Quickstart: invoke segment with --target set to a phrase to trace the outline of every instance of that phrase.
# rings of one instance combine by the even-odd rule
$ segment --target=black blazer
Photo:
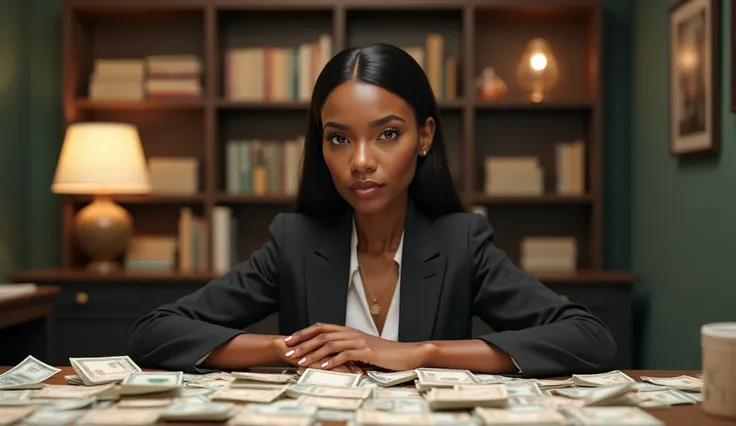
[[[615,344],[606,326],[583,306],[564,301],[530,275],[516,268],[503,252],[492,244],[493,230],[483,215],[468,213],[450,214],[431,220],[411,205],[406,218],[401,271],[399,340],[404,342],[479,338],[500,348],[514,358],[525,377],[549,376],[600,371],[609,368],[615,356]],[[279,213],[270,225],[270,240],[247,261],[238,264],[228,273],[178,301],[160,307],[142,318],[134,325],[129,343],[129,355],[142,366],[172,370],[196,371],[195,364],[203,356],[274,312],[279,312],[280,334],[288,335],[317,322],[345,325],[352,227],[352,213],[327,223],[296,213]],[[496,333],[480,336],[471,336],[473,315],[485,321]]]

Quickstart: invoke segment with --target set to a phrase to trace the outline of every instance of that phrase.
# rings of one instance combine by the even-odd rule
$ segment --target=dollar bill
[[[562,426],[567,424],[567,418],[557,410],[539,406],[521,405],[507,407],[506,409],[477,407],[474,411],[477,417],[486,425],[551,425],[558,425]]]
[[[417,374],[415,370],[409,370],[407,371],[389,372],[367,371],[366,375],[379,385],[383,387],[389,387],[412,381],[417,378]]]
[[[120,400],[117,404],[117,408],[164,408],[169,406],[173,404],[176,399],[168,397],[150,397],[148,398],[125,398]],[[206,401],[210,402],[208,398]]]
[[[19,421],[27,416],[33,412],[37,408],[34,406],[23,406],[19,407],[0,407],[0,425],[10,425],[15,423]]]
[[[77,425],[96,426],[144,426],[156,424],[160,417],[161,411],[148,409],[128,409],[108,408],[106,409],[96,409],[88,411],[80,418],[76,422]]]
[[[693,404],[699,402],[696,398],[692,397],[691,394],[675,389],[667,389],[669,390],[651,391],[641,394],[648,399],[669,405],[674,405]]]
[[[657,385],[651,383],[643,382],[638,382],[633,385],[634,390],[641,392],[657,391],[666,390],[671,388],[667,386]]]
[[[130,373],[141,372],[140,367],[135,364],[128,356],[114,356],[112,357],[78,358],[70,358],[70,363],[72,367],[84,384],[89,386],[123,381]]]
[[[43,382],[62,370],[51,366],[40,361],[34,357],[29,355],[15,367],[0,375],[0,389],[36,389],[41,388]]]
[[[423,398],[421,394],[416,389],[406,388],[378,388],[372,390],[372,397],[377,399],[386,398]]]
[[[359,382],[357,387],[374,389],[379,387],[379,384],[368,376],[363,376]]]
[[[82,416],[86,412],[79,410],[71,410],[69,411],[35,411],[28,417],[23,420],[23,426],[64,426],[73,422]]]
[[[245,402],[268,403],[273,402],[284,394],[288,386],[284,386],[279,389],[270,389],[266,390],[258,389],[221,389],[214,393],[211,398],[214,401],[218,400],[223,401]]]
[[[682,375],[675,377],[658,377],[642,376],[641,380],[655,385],[666,386],[670,388],[685,391],[701,392],[703,384],[703,380],[687,375]]]
[[[256,382],[261,383],[284,384],[296,382],[297,376],[293,374],[276,374],[264,373],[242,372],[232,372],[231,375],[238,381]]]
[[[583,400],[584,404],[588,406],[625,405],[629,405],[626,403],[622,403],[618,402],[626,397],[633,388],[633,383],[623,383],[621,384],[611,385],[594,388]]]
[[[344,373],[329,371],[307,368],[297,382],[299,384],[321,386],[340,387],[350,388],[348,387],[357,387],[363,374]]]
[[[240,412],[229,420],[228,425],[231,426],[312,426],[314,420],[313,417],[306,417],[285,415],[267,414],[244,412]]]
[[[572,378],[576,386],[594,387],[628,383],[636,383],[635,380],[619,370],[615,370],[605,373],[572,375]]]
[[[179,390],[179,398],[188,398],[200,396],[208,397],[208,398],[216,392],[216,389],[202,388],[191,387],[187,387]]]
[[[420,368],[415,370],[416,372],[420,390],[424,390],[435,387],[446,387],[451,388],[456,385],[477,384],[478,382],[474,375],[470,371],[466,370],[439,369],[431,368]]]
[[[395,426],[400,425],[423,426],[467,426],[476,425],[469,413],[465,412],[449,413],[432,413],[428,412],[402,413],[376,411],[372,410],[361,409],[356,412],[355,417],[356,423],[362,426]]]
[[[29,390],[6,390],[4,391],[0,391],[0,406],[22,406],[31,404],[31,397],[30,399],[31,391]]]
[[[474,374],[477,381],[482,384],[492,384],[512,382],[519,381],[523,381],[527,379],[525,379],[510,377],[500,375],[484,374]]]
[[[496,385],[475,386],[471,386],[464,389],[453,389],[439,388],[431,389],[425,396],[427,403],[432,410],[455,410],[468,409],[476,407],[504,407],[508,405],[508,401],[509,395],[507,391],[507,386],[503,384],[494,384]]]
[[[314,418],[318,422],[347,422],[352,425],[355,418],[355,412],[350,411],[330,410],[320,409],[319,411],[318,409]]]
[[[133,395],[173,391],[183,387],[183,372],[132,372],[127,375],[120,385],[120,395]]]
[[[247,405],[243,410],[243,412],[250,412],[264,414],[286,415],[310,417],[315,415],[318,410],[316,406],[310,405],[303,405],[295,400],[281,400],[268,404],[256,404],[252,403]]]
[[[654,417],[638,407],[581,407],[577,408],[565,408],[563,411],[581,426],[596,425],[606,426],[610,425],[623,426],[664,426],[664,423]]]
[[[563,388],[574,386],[574,380],[571,378],[564,380],[554,380],[550,379],[542,380],[534,380],[541,390],[547,390]]]
[[[233,403],[220,403],[192,404],[179,402],[171,405],[161,413],[161,420],[172,421],[225,421],[234,415],[235,412]]]
[[[96,396],[104,393],[113,389],[115,385],[111,383],[109,384],[85,387],[74,385],[47,385],[43,388],[36,391],[32,396],[32,398],[71,399],[86,398]]]
[[[84,385],[84,383],[82,379],[77,375],[66,375],[65,377],[65,381],[70,385]]]
[[[580,407],[586,405],[583,399],[575,399],[559,396],[520,396],[520,397],[509,398],[509,404],[514,406],[518,405],[537,406],[545,407],[551,409],[558,410],[567,407]]]
[[[361,408],[368,410],[374,410],[400,413],[427,412],[431,411],[428,402],[423,399],[415,398],[380,398],[376,399],[369,399],[364,402]]]
[[[371,396],[372,390],[368,388],[362,388],[358,387],[354,388],[338,388],[323,386],[315,386],[300,384],[288,386],[286,393],[287,395],[293,398],[297,398],[303,395],[350,399],[365,399]]]
[[[182,379],[184,383],[194,382],[206,380],[233,380],[234,378],[229,373],[221,372],[213,372],[209,373],[184,373]]]
[[[50,403],[46,404],[38,409],[42,411],[52,411],[56,412],[65,411],[81,410],[93,406],[97,402],[97,398],[93,396],[91,397],[85,397],[70,399],[66,399],[56,400]]]
[[[344,410],[355,411],[362,405],[363,401],[362,399],[357,399],[337,398],[314,396],[306,395],[302,395],[297,400],[300,405],[310,405],[315,406],[321,409],[338,410]]]

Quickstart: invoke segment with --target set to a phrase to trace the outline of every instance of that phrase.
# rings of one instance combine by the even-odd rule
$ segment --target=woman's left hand
[[[286,338],[285,343],[290,349],[284,354],[288,358],[298,360],[298,364],[305,367],[332,369],[348,362],[359,362],[390,370],[400,371],[414,369],[422,366],[424,355],[421,343],[403,343],[391,341],[367,334],[349,327],[327,324],[317,323]]]

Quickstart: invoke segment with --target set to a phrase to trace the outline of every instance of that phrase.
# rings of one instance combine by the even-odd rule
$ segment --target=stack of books
[[[543,170],[536,157],[488,157],[485,161],[485,191],[486,195],[511,195],[534,196],[542,195],[544,189],[543,174]]]
[[[558,273],[570,273],[576,271],[577,247],[575,238],[571,237],[527,237],[522,240],[521,245],[521,268],[531,272]]]
[[[297,191],[304,141],[304,137],[300,136],[294,139],[285,141],[275,141],[256,139],[230,141],[227,145],[226,180],[226,190],[229,194],[258,196],[269,195],[294,195]]]
[[[557,187],[557,193],[565,195],[579,195],[585,193],[585,160],[584,145],[583,141],[570,142],[560,143],[556,145]]]
[[[89,99],[97,101],[138,101],[144,98],[145,65],[143,60],[131,59],[99,59],[94,62],[94,68],[90,79],[88,91],[89,93]]]
[[[135,236],[131,241],[125,256],[125,269],[130,270],[163,271],[170,271],[175,269],[176,265],[176,257],[177,241],[175,237],[167,236]]]
[[[146,58],[147,75],[146,80],[146,93],[149,98],[200,98],[202,94],[201,76],[202,72],[202,64],[198,57],[193,55],[175,55],[171,56],[150,56]]]
[[[149,180],[152,194],[184,194],[191,195],[198,193],[198,160],[193,157],[170,158],[168,157],[151,157],[148,162]]]
[[[316,42],[304,43],[296,47],[256,47],[231,49],[226,52],[224,70],[225,78],[224,85],[226,97],[230,100],[237,101],[308,101],[311,97],[313,87],[321,70],[333,55],[332,37],[324,33]]]
[[[402,49],[409,53],[424,70],[437,100],[452,100],[457,98],[458,74],[457,76],[458,69],[457,58],[446,55],[446,47],[444,35],[438,34],[430,34],[425,37],[425,46],[403,46]]]
[[[210,228],[206,219],[196,215],[191,207],[181,207],[178,224],[177,264],[180,271],[185,272],[190,272],[194,271],[203,272],[210,270],[210,255],[209,251],[210,243],[209,238],[210,232]]]

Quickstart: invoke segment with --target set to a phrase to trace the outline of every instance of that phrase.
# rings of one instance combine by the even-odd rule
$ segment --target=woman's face
[[[402,98],[378,86],[367,83],[348,81],[335,88],[325,100],[321,114],[323,129],[323,154],[335,185],[342,197],[352,205],[356,212],[373,213],[391,206],[392,202],[400,197],[406,197],[407,189],[415,173],[418,155],[425,155],[429,151],[434,132],[434,119],[428,118],[424,126],[417,127],[413,109]]]

